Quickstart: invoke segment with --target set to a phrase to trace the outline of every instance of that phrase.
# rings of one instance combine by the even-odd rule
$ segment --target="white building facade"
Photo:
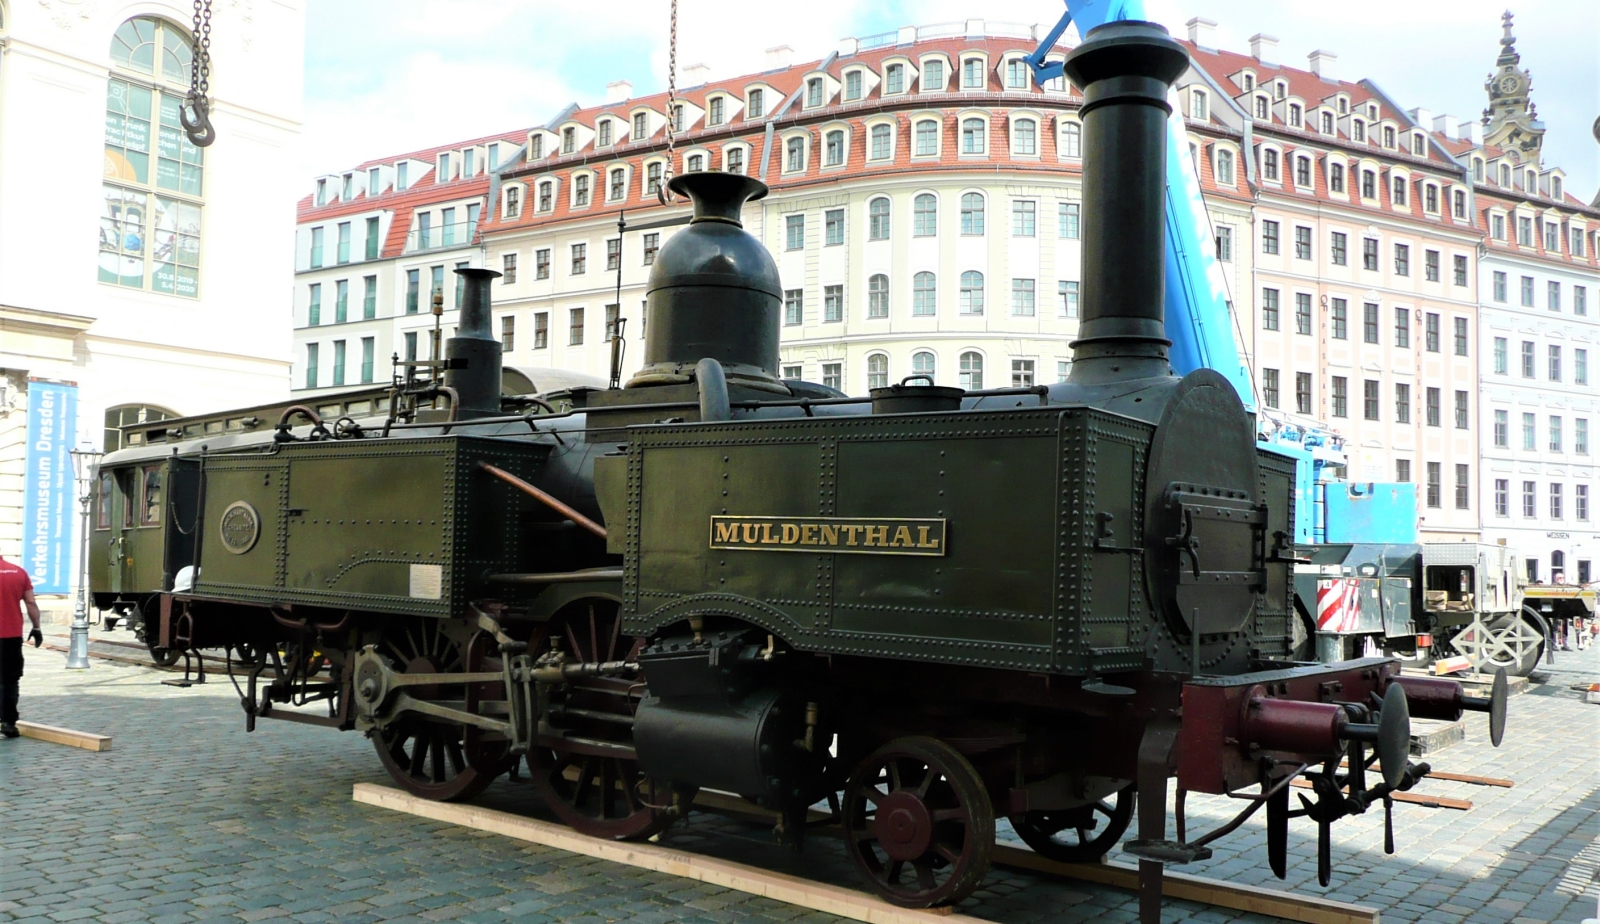
[[[0,419],[0,553],[12,558],[22,552],[25,472],[39,473],[29,457],[27,411],[33,383],[70,383],[78,401],[75,432],[59,434],[65,443],[116,449],[116,425],[134,420],[259,403],[281,397],[288,383],[290,342],[286,294],[292,278],[293,183],[282,168],[300,127],[304,10],[299,0],[258,5],[242,17],[237,6],[219,7],[213,20],[210,87],[216,144],[202,149],[188,143],[176,114],[190,83],[192,5],[164,0],[97,4],[50,1],[0,3]]]

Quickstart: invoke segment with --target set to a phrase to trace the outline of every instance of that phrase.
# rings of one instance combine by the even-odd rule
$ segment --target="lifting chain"
[[[678,26],[678,0],[670,0],[669,57],[667,118],[666,130],[667,150],[667,158],[662,180],[657,190],[658,199],[663,206],[673,201],[673,195],[667,187],[674,174],[675,127],[678,114],[678,105],[676,101],[675,84]]]
[[[208,97],[210,64],[209,54],[211,29],[212,0],[194,0],[192,35],[191,87],[179,115],[190,143],[201,148],[211,145],[215,139],[215,130],[209,118],[210,101]]]

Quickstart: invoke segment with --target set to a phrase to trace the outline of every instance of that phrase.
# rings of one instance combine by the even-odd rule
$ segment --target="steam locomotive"
[[[502,400],[500,347],[491,332],[490,270],[462,269],[467,295],[442,360],[412,363],[384,418],[324,420],[308,408],[290,408],[271,432],[227,434],[116,452],[102,462],[93,535],[96,605],[144,608],[160,648],[244,647],[261,654],[240,679],[248,728],[268,717],[364,731],[397,784],[431,799],[468,799],[524,761],[551,811],[580,832],[611,839],[652,836],[686,813],[700,788],[742,795],[780,812],[784,839],[802,839],[810,806],[829,800],[860,873],[886,900],[917,908],[959,902],[983,881],[999,815],[1039,853],[1058,860],[1097,860],[1122,838],[1139,803],[1137,834],[1123,849],[1141,860],[1146,920],[1158,920],[1162,864],[1200,860],[1235,823],[1201,836],[1186,836],[1181,794],[1255,792],[1241,817],[1266,806],[1269,862],[1282,877],[1290,817],[1317,822],[1321,879],[1329,879],[1329,824],[1412,785],[1428,768],[1407,763],[1409,715],[1455,719],[1466,709],[1489,711],[1496,744],[1504,725],[1504,692],[1470,698],[1455,681],[1401,677],[1397,661],[1374,658],[1324,665],[1292,662],[1292,467],[1256,446],[1254,422],[1227,381],[1211,371],[1172,376],[1163,331],[1163,172],[1168,89],[1188,58],[1159,25],[1120,21],[1092,30],[1065,65],[1084,95],[1084,316],[1067,383],[970,391],[907,381],[855,397],[778,376],[781,285],[773,257],[740,226],[741,206],[767,190],[747,176],[702,171],[673,178],[672,190],[693,200],[694,220],[660,250],[649,280],[644,368],[623,387]],[[148,522],[143,579],[125,581],[128,536]],[[1309,770],[1316,798],[1291,811],[1288,783]],[[1177,778],[1176,838],[1169,833],[1167,787]]]

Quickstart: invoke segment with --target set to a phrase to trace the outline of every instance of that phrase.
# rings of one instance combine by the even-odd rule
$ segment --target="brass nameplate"
[[[945,556],[946,519],[732,516],[712,516],[710,523],[710,548],[825,553],[886,554],[929,556]]]

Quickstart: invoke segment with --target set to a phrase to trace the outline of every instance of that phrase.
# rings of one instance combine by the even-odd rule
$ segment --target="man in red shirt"
[[[24,569],[0,558],[0,736],[13,739],[19,735],[16,725],[18,718],[19,681],[23,673],[23,625],[21,609],[25,607],[33,626],[29,637],[36,648],[41,645],[40,612],[35,599],[31,580]]]

